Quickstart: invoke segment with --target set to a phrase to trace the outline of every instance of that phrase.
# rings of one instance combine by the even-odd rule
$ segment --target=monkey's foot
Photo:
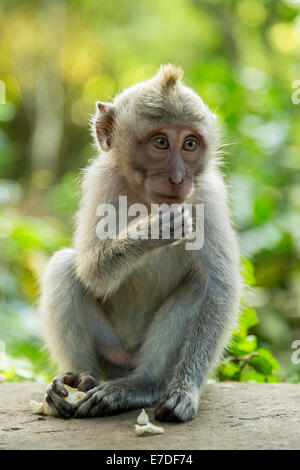
[[[198,394],[192,392],[182,391],[177,391],[169,393],[162,398],[159,402],[155,410],[155,419],[159,421],[173,421],[182,422],[190,420],[195,417],[198,407]]]
[[[74,407],[71,403],[67,402],[64,398],[68,396],[68,391],[64,385],[68,385],[81,391],[85,392],[95,387],[99,382],[99,381],[87,372],[85,372],[78,374],[74,374],[71,372],[66,372],[68,373],[55,377],[50,385],[48,386],[45,398],[45,400],[56,416],[66,418],[71,418],[74,413]]]
[[[120,380],[120,384],[116,382],[104,383],[93,389],[76,405],[75,410],[74,418],[99,417],[106,415],[147,405],[152,403],[152,397],[143,390],[129,382],[128,384]]]

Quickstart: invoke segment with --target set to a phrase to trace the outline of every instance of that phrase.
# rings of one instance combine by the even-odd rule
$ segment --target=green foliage
[[[8,381],[17,380],[49,381],[56,370],[43,347],[43,343],[40,334],[40,324],[36,310],[36,304],[38,296],[38,284],[50,254],[60,248],[69,244],[69,238],[63,234],[57,223],[51,219],[40,219],[32,217],[23,217],[18,214],[8,214],[6,210],[0,210],[0,226],[3,237],[1,247],[2,261],[0,271],[1,304],[0,319],[1,328],[0,343],[0,372]]]
[[[26,381],[49,382],[53,378],[55,371],[55,367],[51,364],[47,355],[44,351],[39,348],[42,346],[24,341],[18,344],[19,348],[12,348],[13,352],[12,354],[8,354],[5,349],[5,344],[0,341],[0,374],[4,377],[6,381],[21,381],[26,380]]]
[[[232,332],[232,337],[228,345],[225,359],[218,368],[216,374],[216,378],[221,381],[229,380],[247,382],[279,382],[279,377],[273,374],[279,369],[279,364],[270,351],[264,348],[257,346],[258,340],[256,336],[252,334],[248,334],[250,329],[257,325],[259,321],[255,310],[249,306],[242,306],[240,315],[238,325]],[[242,271],[245,284],[255,285],[255,279],[252,264],[248,259],[243,258],[242,263]]]
[[[300,162],[299,105],[292,102],[293,82],[300,79],[299,45],[299,2],[288,0],[277,2],[250,0],[158,0],[133,2],[129,0],[118,1],[92,0],[43,2],[14,0],[0,3],[0,85],[5,84],[5,103],[0,95],[0,340],[5,342],[7,354],[12,359],[27,358],[38,373],[53,374],[40,355],[42,343],[37,312],[38,281],[52,252],[70,244],[73,219],[78,203],[78,180],[81,170],[95,154],[89,134],[88,123],[96,99],[108,101],[120,90],[155,73],[159,65],[170,61],[183,67],[185,82],[196,90],[218,116],[218,123],[226,145],[224,172],[229,187],[230,203],[243,254],[242,266],[246,284],[252,288],[243,294],[240,324],[229,347],[227,362],[222,365],[220,377],[246,380],[273,380],[276,365],[261,350],[272,351],[280,364],[278,379],[299,383],[300,367],[291,363],[291,343],[300,337]]]

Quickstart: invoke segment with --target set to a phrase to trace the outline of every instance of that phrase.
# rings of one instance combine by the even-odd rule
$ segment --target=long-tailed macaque
[[[46,399],[58,416],[78,418],[101,416],[129,409],[155,405],[155,418],[160,421],[187,421],[196,415],[200,397],[209,374],[220,358],[238,314],[240,290],[239,248],[231,224],[224,183],[219,168],[219,150],[214,116],[196,93],[183,84],[181,69],[169,64],[161,67],[155,76],[120,93],[111,104],[98,102],[92,124],[93,135],[98,146],[98,155],[84,173],[82,199],[78,214],[73,248],[66,248],[54,254],[48,265],[42,284],[41,308],[46,344],[61,373],[48,387]],[[141,236],[131,237],[120,224],[119,196],[126,196],[128,207],[138,204],[150,209],[153,204],[164,205],[164,210],[135,220],[129,215],[129,219]],[[116,234],[112,237],[99,237],[99,205],[112,205],[117,216]],[[196,249],[186,249],[186,241],[195,223],[194,209],[198,204],[204,207],[203,227],[204,243]],[[74,409],[62,398],[68,395],[64,383],[88,392]],[[159,223],[158,237],[151,237],[150,223],[155,219]],[[187,229],[180,238],[174,236],[175,229],[185,224]],[[162,236],[166,228],[171,232],[169,237]],[[192,211],[184,210],[185,204],[192,205]],[[177,211],[171,210],[175,203]]]

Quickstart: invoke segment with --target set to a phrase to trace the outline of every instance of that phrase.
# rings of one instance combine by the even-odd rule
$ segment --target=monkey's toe
[[[94,388],[99,384],[99,380],[95,378],[95,377],[88,373],[82,373],[78,375],[76,386],[77,386],[78,390],[85,392],[87,392]]]
[[[73,414],[72,406],[67,402],[59,397],[55,396],[52,394],[47,393],[45,400],[49,407],[51,408],[53,415],[62,418],[72,418]]]
[[[115,400],[113,396],[109,399],[108,392],[104,390],[107,388],[107,383],[104,382],[89,391],[85,397],[81,399],[78,403],[75,408],[74,418],[98,417],[103,416],[113,403]]]
[[[160,402],[155,410],[155,419],[158,421],[165,421],[184,422],[192,419],[195,417],[197,410],[197,406],[193,397],[186,393],[182,392],[175,392]]]

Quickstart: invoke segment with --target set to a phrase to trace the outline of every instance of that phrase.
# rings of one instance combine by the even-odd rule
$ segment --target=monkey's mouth
[[[169,195],[158,193],[153,193],[152,196],[152,200],[153,198],[154,202],[172,204],[180,204],[184,202],[184,198],[182,196],[176,195]]]

